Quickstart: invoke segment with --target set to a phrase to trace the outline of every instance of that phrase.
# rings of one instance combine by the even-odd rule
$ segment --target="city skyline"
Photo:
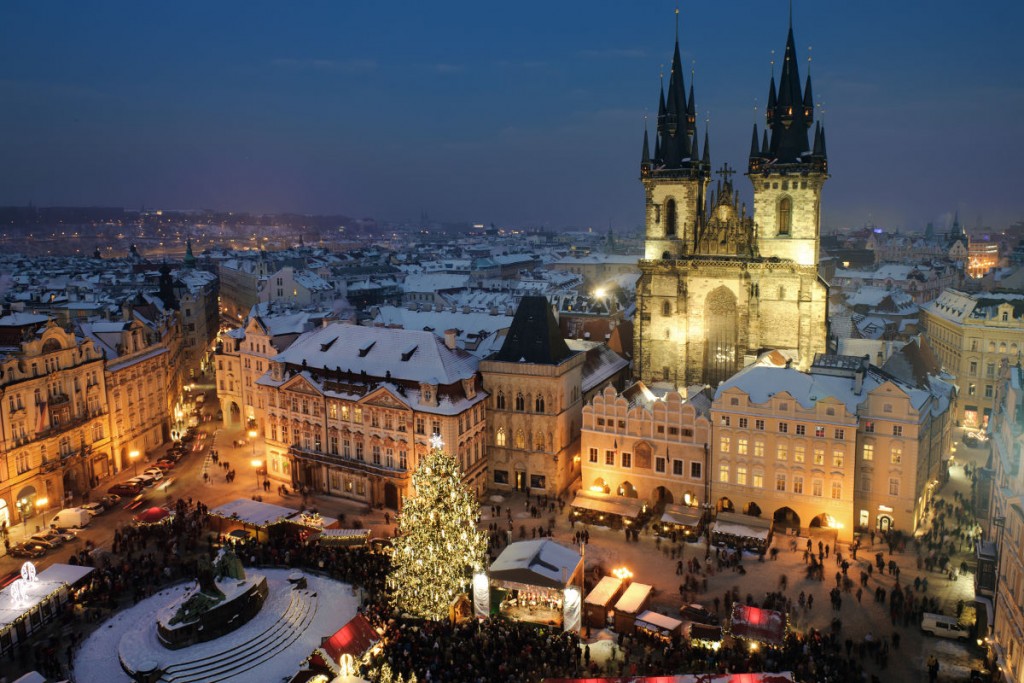
[[[675,30],[674,3],[658,2],[639,10],[610,3],[480,7],[461,2],[429,7],[311,4],[296,7],[177,4],[172,10],[114,2],[97,7],[67,6],[57,16],[27,2],[8,10],[0,72],[4,166],[0,174],[0,204],[153,206],[157,208],[349,214],[392,221],[437,220],[552,227],[632,228],[642,224],[642,188],[637,181],[644,119],[653,134],[660,68],[667,72]],[[966,225],[1001,229],[1024,216],[1014,191],[1022,172],[1009,161],[1019,156],[1024,125],[1013,115],[1024,102],[1024,77],[1016,70],[1011,31],[1024,10],[1004,1],[974,13],[953,2],[931,3],[927,10],[870,2],[856,5],[796,3],[792,20],[804,77],[809,53],[819,118],[826,120],[832,181],[824,192],[822,228],[827,231],[871,223],[914,231],[931,222],[943,230],[956,210]],[[681,6],[679,35],[687,86],[694,79],[699,136],[710,118],[711,164],[745,168],[752,122],[762,127],[772,54],[781,55],[787,27],[787,3],[727,15],[711,3]],[[749,184],[737,183],[749,207]]]

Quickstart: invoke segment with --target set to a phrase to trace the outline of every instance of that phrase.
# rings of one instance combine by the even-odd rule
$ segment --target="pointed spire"
[[[648,133],[645,120],[642,150],[642,166],[649,166],[650,162],[650,155]]]
[[[815,124],[815,127],[813,139],[813,147],[812,152],[813,156],[817,157],[821,156],[821,133],[820,122]]]
[[[770,81],[770,87],[766,109],[766,121],[768,126],[772,126],[774,122],[774,117],[777,104],[776,86],[774,77],[774,73],[772,73]]]
[[[825,127],[822,123],[820,134],[820,155],[827,159],[826,134]]]
[[[761,152],[762,156],[767,156],[769,151],[769,145],[768,130],[767,128],[763,131],[762,146]]]
[[[752,137],[750,151],[749,156],[751,159],[759,157],[758,137],[757,124],[756,121],[753,125]]]
[[[699,147],[697,137],[695,134],[692,139],[692,144],[690,154],[690,159],[695,162],[699,159]]]
[[[704,166],[710,169],[710,155],[709,132],[709,126],[706,125],[704,140],[704,144],[702,162]]]
[[[691,66],[691,81],[689,89],[689,95],[687,99],[687,123],[688,133],[694,136],[696,132],[695,121],[696,114],[695,107],[694,83],[695,77],[695,70]]]

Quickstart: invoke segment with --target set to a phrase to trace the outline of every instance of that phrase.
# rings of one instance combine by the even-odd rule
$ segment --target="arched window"
[[[539,432],[535,435],[534,446],[533,445],[534,450],[543,451],[545,448],[545,437],[543,432]]]
[[[506,408],[506,401],[505,396],[503,392],[498,392],[496,397],[497,409],[501,410]]]
[[[667,317],[671,315],[671,305],[669,301],[664,301],[662,305],[662,315]]]
[[[545,410],[545,405],[544,396],[538,395],[535,401],[535,412],[539,413],[543,413]]]
[[[524,396],[520,393],[518,393],[515,400],[515,411],[525,411],[525,401]]]
[[[522,429],[518,429],[515,434],[515,440],[514,447],[520,449],[526,449],[526,440],[525,433]]]
[[[779,201],[778,208],[778,235],[789,235],[791,231],[792,221],[792,200],[788,197],[784,197]]]
[[[666,236],[672,237],[676,235],[677,231],[677,213],[675,200],[670,198],[666,203]]]
[[[499,427],[496,432],[496,445],[503,448],[506,444],[506,433],[504,427]]]

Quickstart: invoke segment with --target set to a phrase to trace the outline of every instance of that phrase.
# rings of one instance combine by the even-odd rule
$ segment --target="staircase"
[[[258,666],[289,646],[299,638],[312,622],[316,615],[318,604],[316,593],[308,590],[292,589],[288,607],[280,618],[263,631],[242,642],[232,642],[229,650],[187,662],[180,662],[167,667],[158,683],[215,683],[237,676]]]

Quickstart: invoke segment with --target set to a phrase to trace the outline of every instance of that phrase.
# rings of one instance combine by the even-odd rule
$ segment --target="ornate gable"
[[[379,388],[362,399],[359,403],[387,408],[396,408],[409,409],[408,404],[397,397],[388,388]]]
[[[309,381],[307,378],[301,375],[297,375],[282,385],[281,390],[287,391],[319,397],[323,395],[320,389]]]

